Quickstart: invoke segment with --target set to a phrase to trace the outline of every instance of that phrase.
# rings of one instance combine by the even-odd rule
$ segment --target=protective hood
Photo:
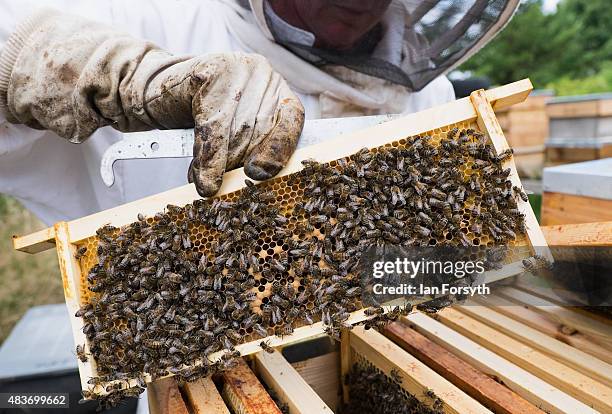
[[[393,0],[379,24],[372,30],[375,41],[369,47],[357,48],[349,53],[317,48],[313,42],[305,41],[278,26],[278,19],[265,0],[219,0],[230,5],[239,16],[228,21],[228,27],[247,48],[262,54],[299,90],[306,93],[323,93],[338,99],[366,108],[385,107],[391,113],[406,94],[419,91],[437,77],[448,72],[470,57],[487,43],[508,23],[519,4],[519,0]],[[259,29],[257,34],[253,26]]]

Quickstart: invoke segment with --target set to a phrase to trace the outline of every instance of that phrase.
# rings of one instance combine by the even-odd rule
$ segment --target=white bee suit
[[[99,171],[101,157],[109,146],[122,139],[123,134],[109,127],[101,128],[82,144],[71,144],[52,132],[32,129],[22,125],[9,123],[0,112],[0,192],[15,197],[47,224],[80,217],[187,183],[188,159],[179,159],[126,161],[115,164],[116,181],[113,187],[107,188],[102,182]],[[136,38],[148,40],[175,55],[199,55],[211,53],[238,51],[265,53],[267,46],[258,51],[237,37],[235,27],[228,27],[236,18],[236,5],[214,0],[70,0],[0,0],[0,51],[4,51],[7,40],[19,23],[41,7],[49,7],[109,25]],[[446,77],[438,77],[419,92],[403,94],[402,112],[413,112],[454,99],[452,88]],[[355,115],[355,107],[345,113],[335,113],[334,106],[325,103],[323,112],[319,93],[307,93],[302,84],[296,90],[305,108],[307,118],[318,118],[322,116]],[[312,65],[294,58],[289,69],[279,68],[271,58],[272,66],[285,76],[291,87],[301,82],[299,64],[303,65],[305,71],[311,70]],[[372,106],[363,109],[363,114],[382,112]],[[273,54],[287,52],[278,45]],[[248,30],[261,30],[252,23]]]

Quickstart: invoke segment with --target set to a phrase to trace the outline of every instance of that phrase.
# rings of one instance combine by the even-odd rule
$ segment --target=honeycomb
[[[262,233],[253,243],[256,247],[260,271],[254,271],[249,267],[249,278],[253,284],[252,290],[257,298],[249,304],[255,313],[261,314],[263,306],[270,303],[273,284],[279,282],[292,286],[298,294],[305,291],[300,279],[291,268],[281,276],[277,274],[273,280],[268,280],[264,275],[265,271],[287,254],[291,247],[287,242],[278,237],[270,230]],[[297,214],[294,210],[296,204],[304,202],[304,191],[308,183],[301,181],[294,182],[291,175],[272,179],[257,186],[263,191],[270,191],[274,196],[273,204],[287,220],[285,226],[291,233],[301,231],[309,221],[302,209]],[[81,282],[79,286],[81,305],[90,303],[94,297],[100,295],[89,290],[90,285],[86,276],[97,262],[98,237],[91,237],[78,244],[76,248],[87,247],[85,254],[80,258]],[[212,252],[217,245],[219,231],[203,226],[195,226],[189,222],[188,230],[191,243],[190,251],[206,254],[212,260],[214,256]],[[470,229],[473,223],[470,209],[483,201],[472,195],[466,201],[460,226],[462,231],[474,246],[490,247],[495,245],[495,240],[487,234],[476,234]],[[505,260],[506,264],[531,255],[527,235],[518,233],[516,238],[506,243],[512,248]],[[431,136],[430,142],[436,147],[452,128],[479,130],[475,123],[463,122],[426,132],[421,136]],[[240,343],[261,340],[261,336],[254,332],[251,327],[245,329],[242,325],[238,331],[242,339]],[[474,175],[482,174],[471,161],[459,166],[464,178]],[[311,227],[308,237],[325,240],[325,225],[318,223]],[[375,152],[382,148],[406,148],[409,137],[371,150]],[[168,212],[173,222],[188,222],[185,212],[180,210],[176,212]],[[216,200],[232,202],[236,201],[242,190],[215,198]],[[447,234],[429,239],[429,246],[442,245],[448,241]],[[273,335],[285,325],[281,322],[267,326],[268,335]],[[349,311],[360,309],[362,305],[357,297]],[[309,297],[308,302],[304,305],[307,311],[314,308],[313,297]],[[156,221],[156,217],[147,217],[146,222],[152,226]],[[313,314],[313,322],[321,320],[321,315]],[[338,160],[329,163],[333,168],[339,165]],[[330,221],[332,225],[336,217],[332,211]],[[118,321],[117,327],[125,326],[124,322]],[[302,326],[305,322],[297,322],[294,327]],[[225,269],[223,274],[227,276],[229,270]],[[322,259],[319,264],[324,267]]]

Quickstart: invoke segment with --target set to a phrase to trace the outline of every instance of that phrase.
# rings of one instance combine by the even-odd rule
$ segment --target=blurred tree
[[[553,89],[557,95],[569,95],[586,94],[600,92],[608,92],[612,91],[612,61],[605,63],[597,74],[589,77],[577,78],[566,76],[558,79],[546,85],[546,89]]]
[[[584,79],[583,85],[591,85],[598,90],[602,88],[612,88],[612,84],[602,83],[608,76],[599,75],[608,62],[612,62],[612,8],[609,0],[562,0],[555,13],[545,14],[542,10],[542,0],[527,0],[522,3],[516,15],[503,32],[487,46],[460,67],[460,70],[468,70],[479,76],[487,76],[495,83],[502,84],[526,77],[530,77],[535,86],[541,88],[562,80],[568,85],[573,79],[599,76],[599,80]]]
[[[549,74],[552,68],[544,67],[550,65],[550,60],[554,57],[555,53],[548,43],[550,41],[549,30],[551,15],[545,15],[542,11],[542,0],[531,0],[521,4],[518,12],[500,35],[460,67],[461,70],[468,70],[479,76],[487,76],[493,83],[502,84],[526,77],[530,77],[535,84],[545,85],[554,79]]]
[[[609,0],[565,0],[560,3],[556,12],[550,22],[551,31],[557,38],[557,45],[561,46],[556,61],[556,77],[584,77],[594,75],[600,71],[605,63],[612,61],[612,8]]]

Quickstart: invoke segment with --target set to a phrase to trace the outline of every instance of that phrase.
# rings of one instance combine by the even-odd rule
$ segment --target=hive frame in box
[[[433,408],[435,398],[427,397],[427,391],[433,391],[443,404],[442,408],[444,413],[465,414],[483,414],[492,412],[465,393],[459,388],[412,355],[404,350],[382,334],[372,329],[368,330],[361,326],[357,326],[353,330],[344,332],[341,344],[341,370],[343,379],[355,363],[360,367],[371,366],[388,377],[392,377],[392,371],[401,378],[400,386],[406,393],[414,396],[428,407]],[[343,401],[348,401],[348,387],[343,383]]]
[[[480,130],[489,136],[497,154],[509,147],[494,113],[494,108],[502,108],[524,101],[532,89],[531,81],[526,79],[494,89],[476,91],[469,97],[406,116],[334,139],[296,151],[287,165],[277,176],[286,176],[302,169],[301,160],[314,159],[320,162],[329,162],[354,154],[364,147],[375,148],[413,136],[440,129],[458,123],[477,123]],[[78,243],[96,234],[96,230],[107,223],[117,227],[132,223],[139,213],[151,216],[164,209],[168,204],[183,206],[200,198],[193,185],[187,185],[69,222],[59,222],[51,229],[47,229],[22,237],[14,237],[14,248],[32,254],[56,246],[66,301],[70,315],[75,343],[85,345],[88,352],[87,340],[82,331],[83,320],[74,316],[81,304],[80,291],[81,269],[75,258]],[[527,240],[532,253],[538,248],[538,253],[552,259],[546,247],[546,242],[529,203],[518,199],[518,207],[524,215],[527,228]],[[325,328],[320,321],[312,325],[297,328],[293,334],[285,337],[269,337],[270,346],[285,345],[323,334]],[[242,189],[247,178],[242,168],[225,173],[223,184],[217,196],[222,196]],[[515,275],[523,271],[522,262],[518,261],[504,266],[501,270],[485,274],[485,282],[489,283]],[[83,390],[88,388],[87,380],[96,374],[95,361],[78,362]],[[235,346],[245,356],[260,351],[260,339]],[[522,187],[513,161],[511,157],[503,166],[511,168],[510,180],[514,186]],[[347,323],[354,324],[368,319],[362,309],[352,313]],[[105,393],[102,387],[96,387],[95,392],[100,395]],[[211,360],[220,357],[219,353],[211,355]],[[135,382],[131,381],[129,386],[134,386]]]

